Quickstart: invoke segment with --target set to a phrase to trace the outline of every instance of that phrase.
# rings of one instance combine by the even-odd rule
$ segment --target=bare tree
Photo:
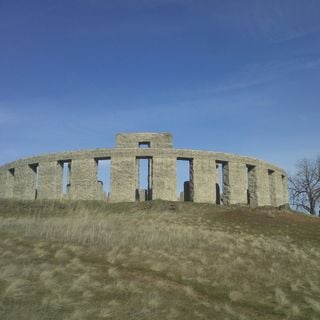
[[[320,203],[320,156],[315,159],[303,159],[297,162],[296,167],[296,173],[289,177],[289,188],[291,205],[297,210],[301,210],[306,211],[313,215],[316,215],[316,209],[317,203]]]

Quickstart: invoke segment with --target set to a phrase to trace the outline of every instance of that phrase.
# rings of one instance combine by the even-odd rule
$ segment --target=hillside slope
[[[0,201],[0,319],[269,319],[320,319],[320,219],[271,208],[224,207],[205,204],[159,202],[108,204],[102,202]]]

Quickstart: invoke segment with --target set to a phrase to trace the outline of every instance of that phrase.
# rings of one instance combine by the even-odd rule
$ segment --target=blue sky
[[[24,157],[50,152],[101,147],[113,147],[116,133],[135,131],[162,131],[174,133],[174,147],[222,151],[257,157],[274,163],[291,172],[297,160],[303,157],[314,157],[319,154],[320,118],[320,1],[272,0],[265,1],[253,0],[216,1],[212,0],[120,0],[34,1],[0,0],[0,164]]]

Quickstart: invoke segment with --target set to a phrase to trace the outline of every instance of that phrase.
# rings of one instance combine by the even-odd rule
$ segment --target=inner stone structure
[[[168,133],[121,133],[116,136],[116,148],[108,148],[47,154],[11,162],[0,167],[0,198],[31,199],[66,199],[103,200],[113,202],[120,202],[145,201],[155,199],[175,201],[187,201],[223,204],[241,204],[253,206],[280,206],[288,203],[287,178],[286,172],[272,164],[253,158],[218,152],[190,150],[173,148],[172,135]],[[178,160],[188,160],[190,171],[189,180],[184,182],[183,191],[178,197],[177,192],[177,164]],[[110,192],[106,193],[103,189],[103,184],[98,178],[98,163],[102,160],[110,160]],[[147,161],[147,188],[141,189],[139,183],[139,175],[140,161]]]

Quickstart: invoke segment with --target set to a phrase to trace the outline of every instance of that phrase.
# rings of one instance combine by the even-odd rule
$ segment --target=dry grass
[[[176,204],[174,208],[167,203],[107,205],[99,203],[15,202],[0,202],[0,319],[236,319],[320,319],[320,280],[319,219],[305,217],[266,208],[259,210],[191,204]]]

